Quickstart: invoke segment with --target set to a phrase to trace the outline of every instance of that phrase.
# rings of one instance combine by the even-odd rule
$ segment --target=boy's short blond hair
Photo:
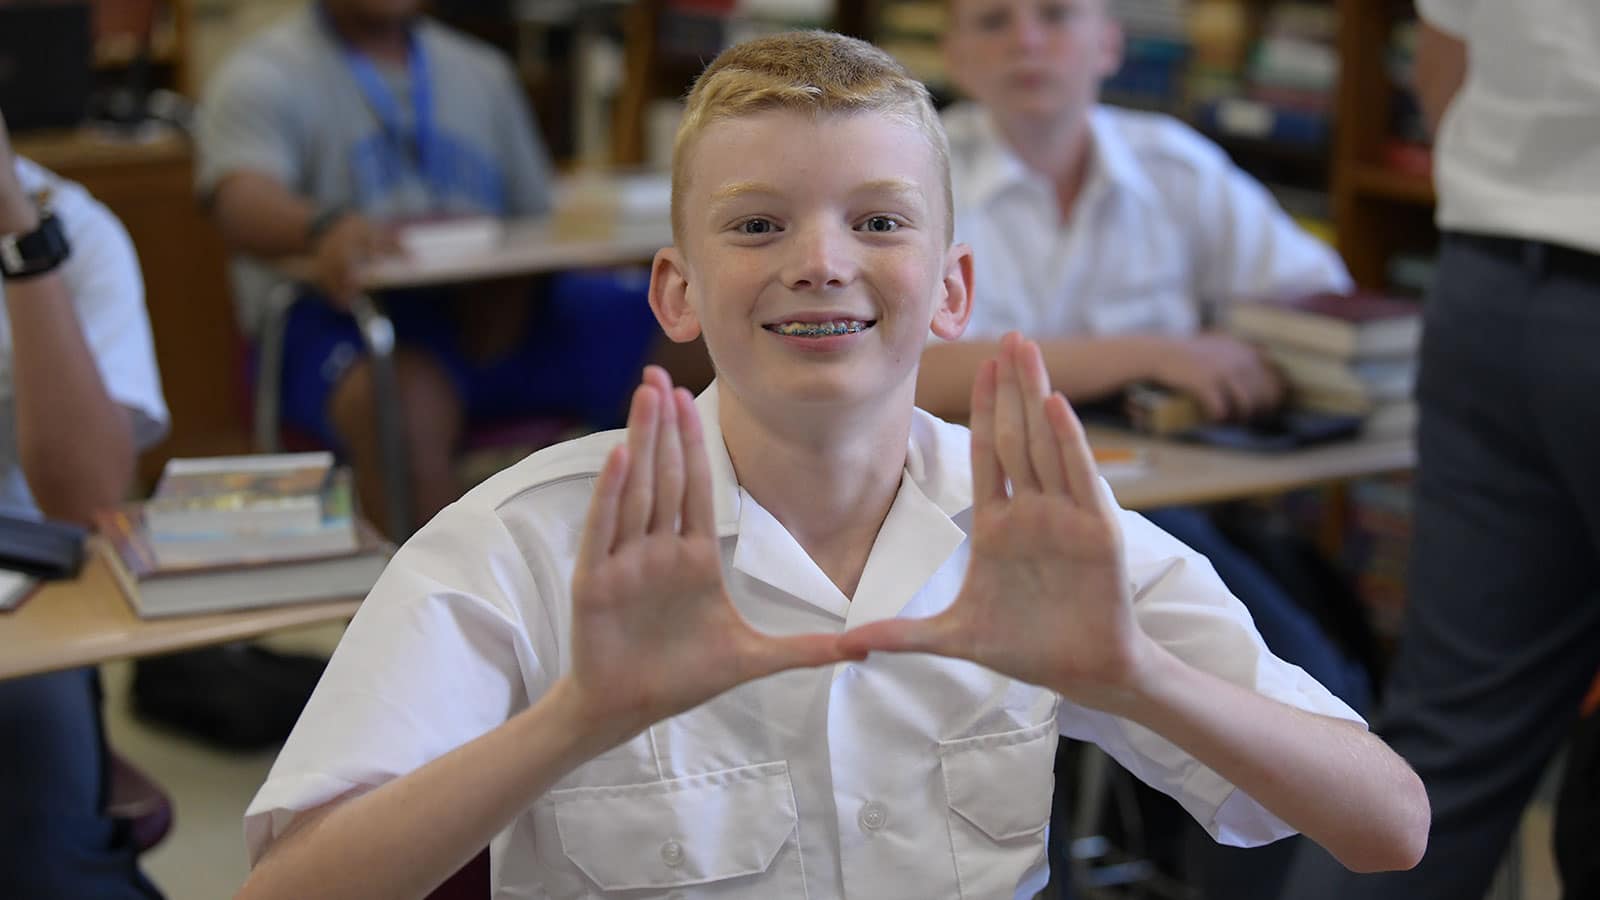
[[[779,34],[746,41],[725,50],[698,76],[688,96],[685,113],[674,142],[671,207],[675,239],[682,239],[682,198],[688,182],[687,160],[695,139],[715,121],[776,109],[833,114],[873,113],[906,121],[923,132],[935,154],[945,212],[945,241],[953,237],[953,206],[947,137],[926,88],[885,51],[858,39],[820,30]]]

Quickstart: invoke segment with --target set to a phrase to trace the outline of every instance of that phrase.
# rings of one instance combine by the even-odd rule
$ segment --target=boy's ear
[[[691,341],[700,336],[701,330],[697,315],[687,299],[688,273],[682,255],[676,247],[667,247],[657,252],[653,260],[648,298],[651,307],[665,334],[674,342],[683,343]]]
[[[933,334],[944,340],[951,341],[958,339],[965,329],[972,313],[974,270],[972,249],[964,243],[952,244],[947,254],[944,276],[941,287],[942,295],[935,309],[930,327]]]
[[[1120,21],[1112,15],[1102,13],[1101,17],[1097,50],[1100,57],[1100,61],[1097,74],[1102,81],[1110,78],[1122,68],[1125,49],[1125,35]]]

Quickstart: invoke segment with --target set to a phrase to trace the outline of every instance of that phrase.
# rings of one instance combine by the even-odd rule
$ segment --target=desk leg
[[[404,412],[400,398],[394,360],[395,334],[392,322],[371,297],[363,294],[352,304],[352,311],[365,341],[372,367],[385,489],[389,506],[389,532],[392,539],[403,542],[413,531],[409,457],[405,435]]]

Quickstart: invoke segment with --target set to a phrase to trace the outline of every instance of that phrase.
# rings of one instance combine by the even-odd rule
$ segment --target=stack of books
[[[152,498],[103,513],[97,521],[112,569],[139,615],[149,617],[222,611],[363,595],[374,584],[393,549],[356,515],[349,471],[337,466],[328,452],[169,460]]]
[[[1407,435],[1414,429],[1416,410],[1412,397],[1422,325],[1418,303],[1379,295],[1358,293],[1351,295],[1316,294],[1280,303],[1241,304],[1232,309],[1229,327],[1235,334],[1260,346],[1289,382],[1291,407],[1314,412],[1364,416],[1366,433],[1387,436]]]

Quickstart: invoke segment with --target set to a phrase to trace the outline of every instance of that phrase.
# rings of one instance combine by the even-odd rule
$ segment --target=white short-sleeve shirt
[[[1521,2],[1485,2],[1481,0],[1418,0],[1418,13],[1437,28],[1467,42],[1467,77],[1441,122],[1435,149],[1435,177],[1439,198],[1437,221],[1445,229],[1543,240],[1600,254],[1600,5],[1592,0],[1525,0]]]
[[[65,230],[72,254],[59,270],[101,378],[112,399],[130,412],[136,446],[144,449],[164,437],[169,420],[158,373],[139,266],[131,240],[115,216],[77,184],[64,180],[26,159],[17,158],[14,165],[22,187],[31,194],[49,188],[53,208]],[[38,513],[18,458],[12,366],[13,344],[4,286],[0,282],[0,513],[28,517]]]
[[[965,337],[991,340],[1013,329],[1037,339],[1155,334],[1178,337],[1196,333],[1210,320],[1225,316],[1227,303],[1350,289],[1350,279],[1337,253],[1297,226],[1260,184],[1237,168],[1215,145],[1173,117],[1098,105],[1089,117],[1093,155],[1086,182],[1069,215],[1063,215],[1053,183],[1030,169],[1010,150],[985,108],[961,102],[942,116],[950,140],[957,240],[971,245],[975,253],[974,311]]]
[[[1288,835],[1291,829],[1193,758],[1150,731],[969,663],[925,655],[876,654],[864,662],[779,674],[738,687],[591,760],[534,801],[491,844],[495,898],[589,898],[632,889],[626,896],[701,898],[1027,898],[1047,880],[1045,839],[1058,734],[1095,741],[1142,779],[1173,796],[1222,842],[1251,846]],[[616,430],[545,449],[496,476],[441,513],[400,550],[356,616],[263,787],[245,813],[252,860],[303,811],[401,776],[498,725],[545,692],[569,666],[570,578],[593,483],[608,451],[625,438]],[[734,603],[755,628],[776,634],[835,632],[890,616],[932,616],[955,599],[968,561],[971,496],[968,430],[917,413],[901,487],[872,549],[854,599],[845,598],[776,519],[739,487],[719,433],[715,385],[698,400],[707,432],[726,583]],[[1196,666],[1300,708],[1357,722],[1362,720],[1301,670],[1274,657],[1204,559],[1131,512],[1120,512],[1139,622],[1157,641]]]

